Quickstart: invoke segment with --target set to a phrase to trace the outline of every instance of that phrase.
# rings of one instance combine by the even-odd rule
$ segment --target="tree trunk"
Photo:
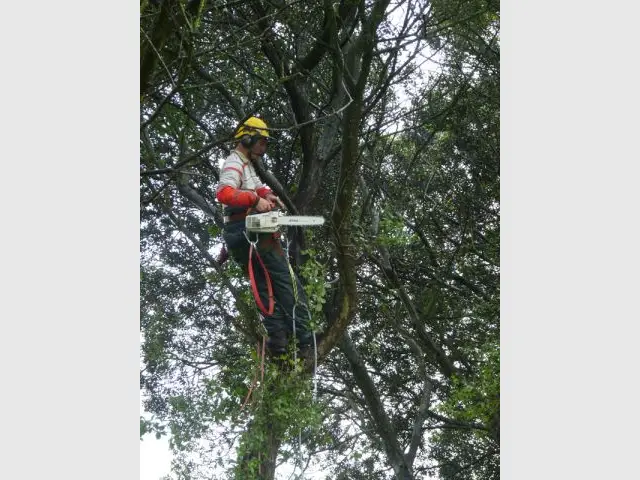
[[[388,462],[392,466],[397,480],[414,480],[413,474],[398,440],[398,435],[389,417],[385,411],[382,401],[361,357],[350,339],[349,334],[345,332],[340,347],[350,364],[357,384],[363,393],[365,402],[376,426],[377,433],[382,441]]]
[[[235,480],[273,480],[275,476],[276,462],[282,436],[284,430],[284,426],[273,423],[264,424],[261,422],[252,421],[243,435],[241,450],[241,455],[239,455],[239,464],[234,477]],[[243,447],[247,450],[242,451]]]

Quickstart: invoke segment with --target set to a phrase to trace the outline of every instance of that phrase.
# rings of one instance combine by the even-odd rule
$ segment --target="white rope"
[[[312,398],[313,402],[315,402],[317,398],[317,385],[318,387],[317,380],[317,350],[316,335],[314,330],[312,333],[313,337],[314,349],[314,358],[313,381],[313,394]]]
[[[296,335],[295,314],[297,303],[298,302],[295,302],[293,307],[292,316],[292,329],[293,333],[294,353],[294,365],[297,361],[297,356]]]

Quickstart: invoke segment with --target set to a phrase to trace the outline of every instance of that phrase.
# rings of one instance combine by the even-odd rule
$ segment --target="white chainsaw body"
[[[262,233],[276,232],[282,226],[318,226],[324,224],[324,218],[317,216],[292,216],[284,214],[280,211],[271,211],[247,216],[245,222],[247,231]]]

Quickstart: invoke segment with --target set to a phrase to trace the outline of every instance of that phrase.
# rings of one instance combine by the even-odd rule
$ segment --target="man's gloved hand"
[[[274,204],[268,200],[264,199],[265,198],[260,198],[257,204],[254,208],[259,212],[262,213],[270,211],[273,208]]]

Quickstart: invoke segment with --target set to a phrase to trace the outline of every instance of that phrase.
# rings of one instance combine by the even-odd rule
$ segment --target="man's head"
[[[258,157],[262,157],[266,151],[267,145],[270,138],[267,125],[265,121],[257,117],[250,117],[236,128],[234,137],[238,142],[237,146],[244,152],[251,161]]]

